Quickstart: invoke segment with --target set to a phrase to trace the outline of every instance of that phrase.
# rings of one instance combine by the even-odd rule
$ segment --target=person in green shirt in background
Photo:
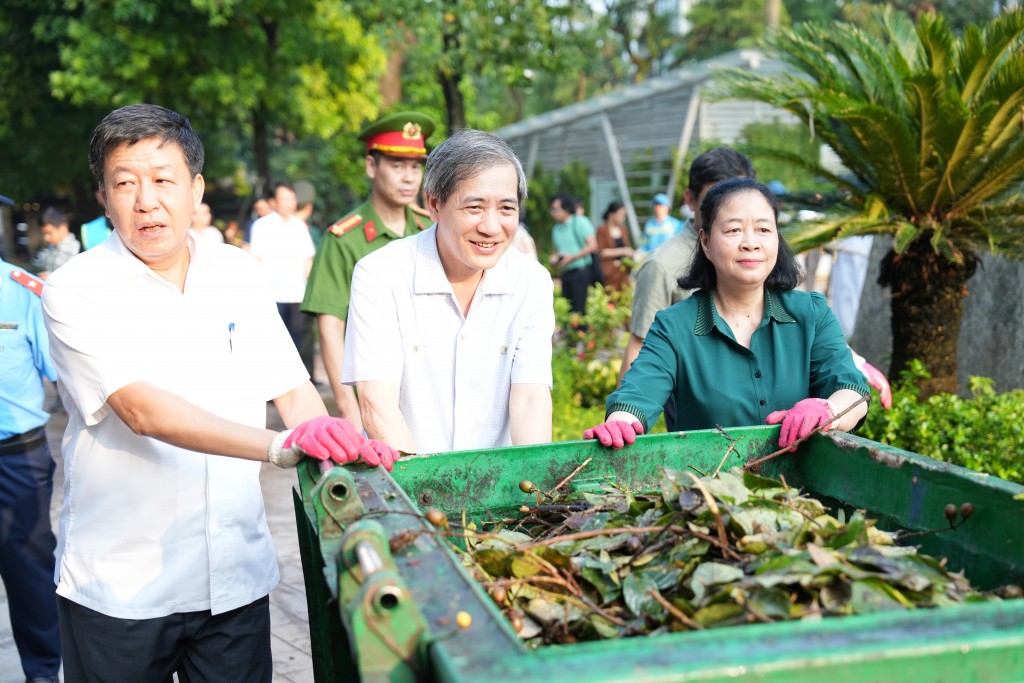
[[[423,175],[423,167],[427,155],[426,142],[436,126],[427,116],[414,112],[399,112],[379,120],[362,131],[358,138],[366,143],[365,169],[372,186],[370,197],[325,231],[313,263],[301,309],[305,313],[316,315],[323,362],[340,416],[349,419],[361,432],[362,424],[354,389],[341,383],[345,333],[352,278],[356,261],[393,240],[421,231],[431,225],[426,211],[416,205]]]
[[[562,294],[570,302],[571,310],[580,314],[584,314],[588,288],[594,282],[592,268],[591,255],[597,251],[597,243],[593,223],[585,216],[577,215],[578,200],[569,195],[560,192],[552,198],[550,205],[550,213],[555,222],[552,231],[552,241],[554,250],[550,258],[550,263],[559,270]]]
[[[639,354],[618,389],[606,399],[606,422],[584,431],[583,439],[597,438],[602,445],[621,448],[654,425],[668,396],[674,396],[677,408],[676,429],[689,430],[760,424],[782,424],[779,446],[785,448],[870,394],[862,373],[857,369],[837,321],[822,294],[796,290],[802,274],[795,257],[777,229],[778,205],[769,188],[750,178],[735,178],[713,185],[702,202],[699,247],[689,273],[679,280],[683,289],[699,289],[692,297],[657,314]],[[847,432],[857,426],[868,410],[863,402],[828,427]]]

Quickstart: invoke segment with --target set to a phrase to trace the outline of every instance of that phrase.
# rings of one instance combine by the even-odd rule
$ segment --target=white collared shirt
[[[441,264],[436,245],[436,225],[423,232],[389,244],[358,261],[354,272],[346,335],[342,382],[383,381],[400,387],[400,409],[410,429],[419,454],[498,447],[512,445],[509,428],[509,394],[512,384],[551,384],[551,337],[554,330],[553,285],[547,270],[510,247],[496,265],[484,273],[467,315],[463,316]]]
[[[315,248],[307,224],[293,215],[286,222],[277,212],[272,212],[255,221],[252,226],[249,252],[264,264],[275,301],[282,303],[297,303],[303,300],[308,276],[307,263],[315,254]]]
[[[147,382],[227,419],[265,428],[266,402],[299,386],[308,377],[269,293],[259,264],[244,251],[224,245],[189,243],[192,255],[183,293],[133,256],[114,232],[109,239],[63,266],[48,280],[42,296],[52,356],[61,378],[60,387],[69,418],[62,445],[65,475],[56,568],[57,594],[112,617],[141,619],[209,609],[215,614],[238,608],[268,594],[278,581],[278,568],[264,513],[258,462],[198,453],[134,434],[107,404],[107,397],[130,383]]]

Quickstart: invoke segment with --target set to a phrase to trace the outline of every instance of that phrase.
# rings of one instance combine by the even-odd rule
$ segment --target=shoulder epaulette
[[[361,223],[363,219],[361,215],[357,214],[354,214],[339,221],[328,228],[329,232],[338,237],[343,235]]]
[[[412,211],[418,214],[429,217],[429,211],[415,204],[411,204],[410,207]]]
[[[38,296],[40,295],[43,287],[43,282],[23,271],[15,270],[10,273],[11,278],[16,282],[31,291]]]

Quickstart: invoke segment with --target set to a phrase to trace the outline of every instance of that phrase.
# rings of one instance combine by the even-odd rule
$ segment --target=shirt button
[[[507,353],[507,346],[503,345],[502,345],[499,350],[500,350],[500,353],[503,354]]]
[[[762,374],[760,371],[756,371],[754,375],[756,379],[757,378],[761,378]]]
[[[412,351],[415,353],[419,351],[419,346],[417,345],[413,345],[412,347]]]
[[[766,405],[766,401],[763,399],[762,398],[759,402],[760,405],[762,406]]]
[[[466,341],[466,335],[464,334],[460,334],[460,340],[464,342]]]

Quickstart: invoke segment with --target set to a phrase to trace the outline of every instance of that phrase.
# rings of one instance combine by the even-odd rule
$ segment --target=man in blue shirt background
[[[645,222],[644,229],[644,237],[641,251],[648,253],[652,252],[671,237],[682,232],[683,223],[676,218],[670,215],[670,201],[666,193],[657,193],[652,200],[652,209],[654,213],[654,217]]]
[[[50,416],[43,410],[44,396],[43,376],[55,382],[57,374],[50,361],[48,339],[43,323],[40,295],[43,283],[25,272],[0,260],[0,571],[8,598],[12,628],[24,672],[29,683],[57,682],[61,659],[54,579],[54,553],[56,542],[50,523],[50,506],[55,465],[46,439],[45,426]]]

